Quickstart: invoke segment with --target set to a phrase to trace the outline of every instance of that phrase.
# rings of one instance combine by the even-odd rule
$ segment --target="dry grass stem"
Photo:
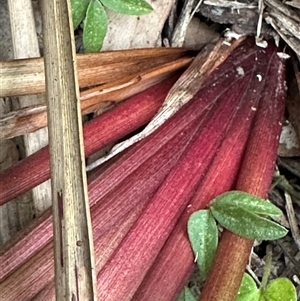
[[[75,49],[71,7],[70,1],[45,0],[42,4],[43,20],[44,51],[47,112],[49,123],[49,137],[52,193],[52,211],[53,215],[55,268],[56,298],[61,301],[78,300],[97,300],[95,286],[94,251],[90,214],[87,191],[82,125]]]
[[[39,57],[40,53],[37,36],[32,4],[32,1],[28,0],[9,0],[8,3],[11,29],[12,33],[12,39],[14,59],[26,59],[34,57]],[[51,205],[51,186],[49,181],[48,181],[33,189],[31,195],[31,209],[28,203],[26,211],[19,209],[19,224],[26,224],[26,216],[32,216],[37,215]],[[48,133],[46,128],[23,137],[26,157],[36,152],[43,147],[48,144]],[[22,108],[30,106],[38,105],[46,101],[44,95],[23,95],[17,99],[11,100],[12,108],[18,107],[22,109]],[[5,82],[7,78],[5,76],[0,81],[0,95],[2,90],[5,90]],[[14,220],[17,216],[13,215],[10,220]],[[0,74],[3,74],[1,69]],[[13,205],[7,205],[11,207]]]
[[[299,229],[295,213],[291,196],[286,192],[285,191],[285,195],[286,205],[285,204],[288,219],[291,230],[292,235],[297,246],[300,252],[300,236]]]
[[[147,49],[135,49],[114,51],[90,54],[78,54],[77,57],[79,86],[80,88],[98,85],[115,81],[120,80],[124,77],[139,73],[177,59],[186,55],[188,51],[181,48],[149,48]],[[44,63],[42,58],[33,58],[29,59],[23,59],[4,62],[0,62],[0,80],[1,84],[0,93],[0,97],[25,95],[41,93],[45,93],[45,82]]]

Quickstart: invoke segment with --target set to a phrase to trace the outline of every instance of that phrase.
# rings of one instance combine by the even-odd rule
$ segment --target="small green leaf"
[[[189,288],[185,286],[180,295],[178,299],[176,300],[179,301],[196,301],[196,299]]]
[[[188,221],[188,233],[189,239],[197,261],[200,271],[201,277],[205,280],[213,261],[215,254],[218,242],[218,231],[217,226],[215,220],[211,214],[209,210],[201,210],[196,212],[191,215]]]
[[[102,0],[100,1],[104,4],[103,5],[112,10],[119,13],[131,15],[142,15],[150,13],[153,9],[152,6],[145,1],[143,0]]]
[[[243,277],[242,281],[237,297],[235,301],[258,301],[260,297],[260,291],[257,287],[255,282],[251,276],[246,273],[245,273]]]
[[[271,203],[261,198],[242,191],[231,191],[220,195],[213,200],[211,204],[214,208],[218,208],[220,210],[228,205],[234,205],[242,207],[245,210],[258,214],[261,214],[271,216],[278,216],[282,215],[281,210]]]
[[[212,206],[210,208],[211,211],[216,220],[220,223],[220,225],[234,233],[239,235],[250,239],[265,240],[274,240],[285,236],[288,232],[285,228],[278,224],[274,222],[248,211],[247,211],[240,207],[235,205],[228,205],[228,203],[226,207]]]
[[[102,5],[99,0],[91,0],[86,13],[86,17],[84,21],[83,41],[85,52],[97,52],[101,49],[107,30],[107,16],[105,11]]]
[[[76,29],[80,23],[84,20],[86,13],[90,0],[71,0],[72,14],[73,21],[73,25],[74,29]]]
[[[259,301],[296,301],[297,299],[297,295],[296,290],[292,282],[287,278],[278,278],[273,280],[268,284],[266,288],[261,294],[262,295]]]

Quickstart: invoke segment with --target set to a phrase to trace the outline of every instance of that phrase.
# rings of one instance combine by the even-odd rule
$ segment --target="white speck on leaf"
[[[241,67],[237,67],[236,69],[238,73],[239,76],[243,77],[245,74],[244,69]]]
[[[194,262],[197,262],[198,256],[198,252],[196,252],[194,260]]]
[[[299,147],[297,137],[295,130],[291,124],[289,124],[287,125],[282,127],[282,130],[280,138],[280,142],[281,144],[285,144],[287,149],[297,148]]]
[[[290,58],[290,55],[286,54],[288,53],[281,52],[277,52],[278,57],[280,57],[280,58],[285,60]]]

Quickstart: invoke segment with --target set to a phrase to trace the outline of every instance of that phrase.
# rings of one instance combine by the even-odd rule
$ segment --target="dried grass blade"
[[[43,21],[43,36],[44,52],[47,113],[49,124],[49,145],[51,172],[52,212],[53,216],[55,279],[56,298],[61,301],[78,300],[84,300],[97,301],[97,297],[95,281],[95,270],[94,249],[91,219],[87,188],[87,178],[85,170],[83,132],[79,93],[74,33],[72,19],[71,0],[61,1],[50,0],[43,3],[42,7]]]

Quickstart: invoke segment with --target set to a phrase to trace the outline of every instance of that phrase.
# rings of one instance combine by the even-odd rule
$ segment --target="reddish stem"
[[[167,125],[161,130],[164,134],[168,133],[172,143],[156,133],[124,153],[119,160],[102,172],[103,178],[96,173],[91,177],[90,192],[91,205],[94,204],[92,211],[95,230],[95,246],[98,257],[98,269],[104,266],[99,275],[99,287],[105,289],[98,294],[106,300],[122,299],[132,296],[167,238],[198,184],[214,154],[215,148],[219,145],[226,134],[227,127],[235,113],[238,101],[241,95],[243,81],[239,82],[236,75],[236,68],[241,66],[231,56],[224,65],[230,70],[220,68],[219,72],[224,80],[228,74],[228,79],[222,82],[223,88],[214,90],[214,101],[210,98],[206,105],[222,98],[228,102],[222,107],[218,105],[218,111],[204,129],[190,121],[185,124],[183,119],[176,125],[186,124],[176,131],[166,131]],[[269,69],[275,74],[282,67],[275,58],[275,66],[268,68],[263,63],[264,59],[269,67],[271,62],[266,57],[274,60],[274,50],[265,54],[255,49],[262,70],[267,69],[267,75],[259,74],[268,79],[268,86],[261,99],[274,99],[279,102],[275,105],[267,101],[263,101],[258,113],[263,115],[257,118],[243,163],[238,184],[238,190],[247,188],[249,175],[258,176],[257,165],[271,178],[273,167],[268,159],[259,157],[265,150],[261,140],[273,147],[267,155],[273,159],[277,141],[274,137],[275,129],[279,131],[278,120],[282,113],[284,94],[282,88],[282,68],[279,73],[280,79],[268,75]],[[7,298],[26,300],[30,294],[40,300],[50,300],[54,295],[53,286],[49,282],[53,276],[52,263],[51,242],[19,268],[4,286]],[[152,197],[157,188],[177,160],[183,150],[181,144],[186,142],[177,138],[182,134],[188,140],[187,133],[193,129],[200,134],[181,158],[177,166],[163,183],[156,195]],[[243,248],[247,250],[249,241],[238,238],[233,244],[231,236],[226,233],[220,248],[223,255],[222,265],[228,264],[236,268],[223,254],[231,256],[232,249],[227,248],[236,245],[236,241],[241,242]],[[111,258],[112,253],[149,201],[149,205],[135,224]],[[236,50],[236,58],[240,55],[253,55],[251,51],[244,46]],[[224,86],[228,87],[237,80],[240,89],[235,89],[230,93],[223,93]],[[244,265],[249,254],[244,252],[243,256],[237,256],[236,263],[240,266]],[[203,113],[203,106],[200,115],[194,116],[192,111],[199,112],[195,108],[188,114],[183,109],[180,114],[197,119]],[[243,68],[246,75],[253,69],[253,63],[250,59]],[[259,182],[259,189],[267,191],[270,181],[264,179],[264,183]],[[244,271],[243,267],[242,273],[236,272],[236,277],[230,276],[235,286]],[[266,114],[274,114],[276,122],[270,126]],[[208,300],[233,300],[235,299],[224,299],[224,290],[217,298]],[[154,182],[146,182],[154,171]],[[219,275],[216,270],[214,277],[229,276],[225,273]],[[165,165],[160,166],[163,157],[168,158]],[[224,287],[235,290],[231,282]],[[149,155],[143,148],[151,140],[148,146]],[[234,135],[228,133],[227,139],[234,139]],[[232,182],[227,179],[225,187],[229,187]],[[236,134],[243,130],[236,125]],[[272,95],[272,90],[278,83],[278,88]],[[218,193],[218,189],[205,195]],[[135,156],[140,153],[139,159],[134,161]],[[241,156],[242,145],[237,151]],[[260,163],[253,162],[253,155]],[[217,176],[212,174],[211,183]],[[217,86],[212,86],[207,95]],[[258,84],[256,93],[260,94]],[[42,287],[46,288],[36,295]],[[192,258],[189,248],[188,257]],[[229,161],[228,165],[237,164]],[[156,149],[154,145],[162,145]],[[216,160],[221,160],[219,154]],[[153,301],[153,296],[148,297]],[[125,255],[126,261],[122,260]],[[235,132],[234,127],[230,129]],[[134,162],[136,166],[131,167]],[[177,143],[177,147],[172,146]],[[151,185],[151,189],[146,191]]]
[[[234,82],[231,77],[236,74],[236,70],[231,68],[231,64],[229,59],[229,63],[225,63],[218,73],[206,81],[205,86],[189,103],[172,118],[165,123],[160,129],[150,136],[153,137],[139,143],[138,147],[134,146],[124,154],[117,164],[113,164],[106,169],[100,168],[89,176],[89,201],[93,212],[93,206],[104,196],[116,187],[137,168],[161,148],[165,147],[168,141],[196,119],[201,117],[205,110],[209,108],[218,98],[223,92],[230,90]],[[52,238],[52,228],[50,211],[48,211],[36,220],[22,233],[15,239],[4,246],[1,252],[0,259],[3,264],[0,273],[0,280],[2,280],[15,269],[44,247]]]
[[[98,298],[112,301],[121,299],[128,300],[131,298],[162,247],[187,203],[190,199],[197,185],[204,175],[225,135],[232,118],[235,112],[234,108],[238,107],[241,92],[238,90],[233,93],[229,90],[220,97],[217,105],[214,110],[214,114],[208,121],[204,129],[196,127],[198,133],[191,145],[163,183],[145,210],[118,247],[113,255],[98,275]]]
[[[116,107],[92,120],[84,125],[84,134],[85,154],[87,158],[98,150],[111,143],[117,141],[121,138],[142,126],[150,120],[158,110],[177,77],[172,77],[130,98]],[[1,189],[0,198],[0,205],[1,205],[42,183],[50,178],[49,152],[48,145],[37,152],[19,162],[15,165],[3,171],[0,175],[0,185]]]
[[[285,77],[284,66],[277,55],[277,50],[272,44],[266,49],[257,48],[257,61],[260,62],[258,72],[258,80],[265,80],[265,88],[260,98],[260,103],[254,125],[249,139],[237,182],[236,189],[244,191],[265,198],[267,195],[272,179],[277,152],[278,143],[284,109],[285,97]],[[217,252],[215,260],[200,298],[201,301],[230,301],[235,300],[249,257],[253,243],[253,241],[239,237],[228,231],[224,231]],[[261,72],[266,69],[266,75],[260,79]]]
[[[255,66],[250,60],[252,67],[247,73],[250,73],[250,79],[245,76],[244,81],[249,83],[245,87],[238,82],[232,89],[242,91],[241,104],[234,117],[233,123],[220,148],[209,170],[204,179],[198,187],[196,192],[166,243],[134,296],[133,300],[154,300],[159,301],[175,299],[182,289],[193,269],[194,265],[194,256],[192,252],[187,234],[186,227],[188,219],[192,212],[205,208],[214,197],[232,188],[240,166],[243,153],[249,134],[256,111],[252,110],[258,106],[258,96],[265,85],[257,85],[256,71]],[[249,53],[243,56],[239,53],[233,53],[232,55],[236,61],[234,65],[239,63],[239,67],[247,70],[246,66],[249,65]],[[252,52],[253,61],[255,61],[255,52]],[[251,93],[253,89],[257,89],[255,93]],[[253,47],[250,43],[247,47]]]
[[[95,244],[98,268],[100,269],[138,216],[148,200],[153,194],[157,187],[177,161],[194,132],[196,122],[198,127],[205,122],[204,113],[209,116],[212,112],[206,111],[210,98],[204,99],[200,102],[197,97],[164,124],[160,129],[144,140],[135,145],[124,153],[111,165],[106,169],[100,168],[101,173],[96,172],[89,178],[89,193],[92,215]],[[37,232],[35,227],[27,236],[22,238],[23,244],[16,243],[21,248],[16,250],[15,246],[10,247],[2,256],[3,262],[2,279],[5,279],[3,286],[3,295],[7,298],[24,298],[30,294],[31,298],[53,278],[52,257],[39,256],[49,246],[44,246],[52,239],[52,228],[50,227],[48,232]],[[17,288],[12,293],[10,289],[15,283],[21,283],[27,287],[27,295],[23,295]],[[47,225],[51,223],[50,216],[43,221],[43,227],[47,229]],[[32,281],[31,271],[33,270],[36,281]],[[49,275],[44,278],[40,272]],[[131,183],[135,184],[133,193]],[[24,265],[15,270],[22,262]],[[41,224],[38,224],[39,230],[41,230]],[[14,250],[18,255],[17,259]],[[50,295],[52,290],[48,290]],[[202,118],[201,122],[197,121]],[[41,296],[45,296],[44,292]]]

